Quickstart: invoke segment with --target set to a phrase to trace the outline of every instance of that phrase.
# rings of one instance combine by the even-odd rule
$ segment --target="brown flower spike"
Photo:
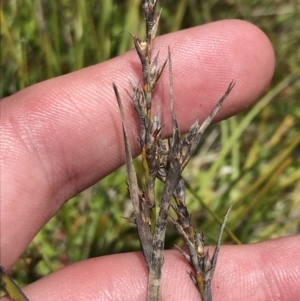
[[[196,120],[185,137],[181,138],[179,128],[174,110],[172,63],[170,49],[168,51],[168,57],[162,65],[158,67],[158,52],[153,61],[151,57],[152,43],[156,33],[160,15],[155,13],[157,0],[143,0],[142,5],[146,22],[146,38],[144,42],[132,33],[133,41],[142,66],[143,86],[132,84],[133,93],[127,92],[132,101],[140,123],[140,135],[138,139],[141,150],[145,181],[145,186],[141,191],[138,186],[136,174],[134,170],[122,103],[116,85],[113,85],[120,111],[124,136],[129,189],[134,209],[135,217],[134,222],[137,228],[142,251],[149,271],[148,288],[148,301],[157,301],[162,300],[161,285],[164,245],[167,221],[177,231],[186,244],[189,254],[177,247],[180,252],[187,260],[195,271],[189,274],[199,291],[203,301],[212,301],[211,290],[211,283],[216,265],[222,235],[230,208],[227,213],[222,224],[217,245],[211,260],[208,251],[204,252],[204,235],[195,231],[190,222],[190,215],[185,204],[185,184],[181,174],[199,143],[204,132],[221,107],[224,101],[236,84],[232,81],[226,91],[208,116],[200,126]],[[169,65],[170,91],[170,101],[173,132],[171,139],[163,140],[161,136],[162,126],[159,116],[151,116],[152,93],[168,61]],[[155,182],[156,178],[164,183],[163,193],[159,202],[155,201]],[[171,206],[177,215],[177,221],[167,216]],[[158,203],[160,211],[156,217],[156,207]],[[173,197],[175,201],[175,205],[170,205]]]

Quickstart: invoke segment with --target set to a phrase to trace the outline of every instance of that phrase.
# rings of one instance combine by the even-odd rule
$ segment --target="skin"
[[[119,112],[112,87],[113,80],[118,85],[125,111],[133,153],[139,154],[135,134],[138,130],[138,122],[131,104],[123,88],[129,88],[128,78],[135,82],[141,78],[140,64],[136,52],[132,50],[119,57],[85,69],[31,86],[1,101],[1,252],[1,262],[7,269],[15,262],[36,234],[59,209],[65,201],[101,179],[124,163],[124,146]],[[267,37],[255,26],[243,21],[226,20],[159,37],[154,41],[154,54],[159,48],[161,61],[167,56],[167,45],[171,46],[174,74],[175,110],[181,130],[185,132],[196,119],[203,120],[226,89],[232,79],[236,80],[236,86],[223,106],[215,121],[230,117],[253,104],[266,89],[272,78],[275,62],[273,49]],[[222,246],[213,284],[212,292],[215,301],[222,300],[298,300],[300,292],[300,235],[280,238],[256,244],[239,246]],[[23,289],[31,300],[63,300],[146,300],[147,281],[145,264],[140,253],[128,253],[95,258],[71,265],[32,284]],[[163,269],[163,300],[199,300],[199,296],[188,275],[189,267],[177,251],[166,251]],[[168,74],[165,70],[154,94],[155,109],[161,112],[165,125],[164,134],[171,135],[171,124],[169,106]]]

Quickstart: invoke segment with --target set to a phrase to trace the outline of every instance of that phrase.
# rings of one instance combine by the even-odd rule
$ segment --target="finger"
[[[300,292],[299,281],[300,273],[299,266],[300,236],[298,235],[256,244],[239,246],[222,246],[212,285],[213,300],[239,301],[243,300],[260,301],[269,301],[273,300],[288,301],[298,300]],[[26,287],[24,291],[31,301],[38,300],[53,300],[61,301],[68,300],[120,300],[124,301],[147,300],[147,271],[141,253],[128,253],[95,258],[74,264],[36,282]],[[200,300],[199,294],[189,276],[191,268],[177,251],[166,251],[163,269],[162,300]]]
[[[1,206],[2,242],[1,250],[3,263],[9,265],[17,258],[44,223],[55,214],[63,202],[109,173],[124,163],[124,148],[119,113],[111,84],[113,80],[118,85],[123,101],[134,154],[138,153],[138,144],[136,138],[138,123],[131,103],[123,88],[129,88],[128,79],[137,82],[141,73],[139,59],[133,50],[113,60],[32,86],[6,99],[1,102],[1,127],[2,131],[1,148],[1,198],[2,202]],[[154,53],[160,50],[161,61],[167,57],[167,45],[171,45],[174,70],[175,111],[182,131],[186,131],[197,118],[203,120],[224,92],[232,79],[236,80],[236,85],[218,116],[218,119],[226,118],[251,105],[266,88],[272,76],[274,65],[274,54],[270,43],[264,34],[256,27],[246,22],[235,20],[214,23],[160,37],[155,40]],[[171,133],[170,125],[168,75],[165,71],[154,95],[155,111],[160,110],[165,124],[164,135]]]

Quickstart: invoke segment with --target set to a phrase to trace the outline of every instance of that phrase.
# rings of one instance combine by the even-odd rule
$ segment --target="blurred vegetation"
[[[227,224],[227,231],[224,236],[224,243],[250,243],[299,232],[300,228],[300,85],[299,81],[300,69],[300,4],[298,0],[264,0],[260,1],[220,0],[183,0],[179,1],[161,0],[160,4],[163,8],[159,34],[218,20],[232,18],[248,20],[262,29],[272,41],[276,54],[276,68],[274,77],[269,89],[254,106],[241,114],[212,127],[197,154],[193,158],[184,174],[189,187],[187,200],[194,224],[205,232],[208,244],[215,244],[220,222],[230,204],[235,203]],[[28,0],[1,1],[1,98],[35,83],[98,63],[120,54],[133,47],[129,32],[143,36],[144,29],[139,25],[144,23],[139,0],[89,0],[62,0],[58,1]],[[39,233],[12,270],[13,275],[20,285],[29,283],[70,263],[100,255],[139,250],[139,245],[134,227],[124,217],[132,216],[132,211],[126,186],[126,174],[122,168],[65,204],[58,214]],[[170,229],[165,248],[172,248],[173,244],[183,245],[177,235]]]

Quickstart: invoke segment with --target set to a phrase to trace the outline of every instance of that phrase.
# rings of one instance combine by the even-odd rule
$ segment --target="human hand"
[[[124,163],[124,146],[119,112],[111,84],[114,80],[120,89],[122,99],[126,97],[121,87],[128,87],[128,79],[140,79],[140,64],[134,50],[112,60],[32,86],[1,101],[1,263],[7,268],[15,262],[35,235],[59,209],[65,201],[102,178]],[[271,45],[263,33],[251,24],[241,21],[229,20],[214,23],[156,38],[155,45],[159,45],[161,57],[167,57],[167,45],[171,47],[174,75],[175,110],[182,132],[186,131],[197,118],[204,120],[233,78],[237,84],[218,114],[218,119],[223,119],[237,113],[252,104],[266,89],[272,77],[274,66],[274,55]],[[299,256],[299,235],[246,246],[222,246],[212,286],[214,300],[297,300],[299,293]],[[141,300],[146,299],[147,277],[146,267],[140,252],[101,257],[74,264],[42,279],[23,289],[31,301],[42,300]],[[189,271],[189,266],[177,251],[166,251],[163,269],[163,300],[198,300],[199,295],[188,276],[181,271]],[[169,105],[169,92],[165,84],[169,76],[165,71],[155,91],[154,106],[164,107],[162,117],[165,122],[164,130],[167,134],[171,133]],[[138,131],[138,122],[130,101],[123,101],[130,134]],[[130,135],[131,141],[136,155],[139,151],[135,136]]]

